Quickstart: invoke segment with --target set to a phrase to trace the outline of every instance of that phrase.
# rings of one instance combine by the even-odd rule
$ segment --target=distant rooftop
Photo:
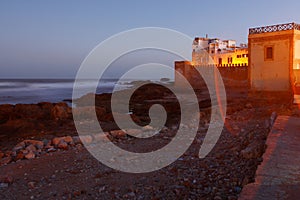
[[[258,34],[263,33],[276,32],[288,30],[300,30],[300,24],[292,23],[288,23],[284,24],[280,24],[267,26],[262,27],[250,28],[249,30],[249,34]]]

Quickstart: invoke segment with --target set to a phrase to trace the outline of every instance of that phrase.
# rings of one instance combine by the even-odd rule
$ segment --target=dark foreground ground
[[[200,103],[201,118],[197,136],[188,151],[175,162],[164,168],[154,172],[139,174],[124,173],[110,168],[102,164],[90,155],[88,151],[81,144],[70,144],[62,149],[54,145],[51,151],[45,147],[35,153],[35,158],[26,159],[19,151],[12,151],[14,146],[26,139],[39,140],[46,144],[54,138],[60,136],[77,136],[70,110],[65,104],[54,104],[24,105],[12,106],[8,105],[0,107],[0,149],[2,153],[0,161],[0,199],[237,199],[240,192],[245,185],[254,181],[257,166],[262,162],[262,156],[266,148],[265,142],[275,116],[274,112],[281,114],[299,116],[299,108],[280,101],[280,95],[275,98],[261,97],[257,98],[250,95],[242,88],[233,88],[228,91],[228,105],[225,126],[216,146],[205,158],[199,159],[198,152],[206,133],[210,117],[210,104],[204,91],[198,95]],[[133,118],[138,124],[145,125],[149,122],[149,117],[145,111],[149,106],[145,100],[145,96],[151,100],[166,99],[163,103],[169,114],[164,132],[149,142],[142,143],[125,134],[117,135],[113,132],[117,127],[113,122],[108,102],[111,95],[99,95],[96,102],[98,118],[112,141],[117,145],[124,147],[134,146],[136,151],[148,151],[162,146],[169,142],[176,133],[178,122],[178,104],[170,104],[169,97],[173,96],[167,91],[162,92],[161,88],[148,90],[144,88],[142,92],[135,94],[132,105],[134,112]],[[88,110],[89,106],[85,100],[85,104],[78,102],[78,106],[81,112]],[[134,103],[142,101],[138,108],[134,108]],[[143,95],[151,91],[151,95]]]

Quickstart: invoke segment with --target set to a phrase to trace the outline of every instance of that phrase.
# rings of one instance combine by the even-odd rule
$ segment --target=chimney
[[[208,38],[208,34],[206,34],[206,40]]]

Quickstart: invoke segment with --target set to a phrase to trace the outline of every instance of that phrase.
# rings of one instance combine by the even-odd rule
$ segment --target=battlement
[[[291,23],[281,24],[265,26],[261,27],[250,28],[249,31],[249,35],[254,34],[258,34],[267,33],[283,31],[292,30],[300,30],[300,24],[298,24],[293,22]]]

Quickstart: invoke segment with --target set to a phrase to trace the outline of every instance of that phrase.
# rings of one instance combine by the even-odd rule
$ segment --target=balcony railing
[[[262,27],[250,28],[249,30],[249,34],[255,34],[266,33],[282,31],[289,30],[300,30],[300,25],[295,23],[289,23],[285,24],[281,24],[268,26]]]

